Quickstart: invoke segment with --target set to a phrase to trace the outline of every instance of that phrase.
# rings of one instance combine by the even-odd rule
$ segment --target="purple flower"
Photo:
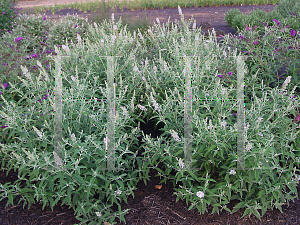
[[[5,14],[5,12],[2,12],[2,14]]]
[[[222,75],[218,75],[218,77],[222,78],[224,76]]]
[[[228,72],[228,75],[231,76],[232,74],[232,72]]]
[[[74,28],[78,27],[77,26],[77,24],[76,24]]]
[[[295,36],[296,34],[296,32],[293,28],[290,32],[291,36]]]
[[[7,127],[9,126],[1,126],[2,129]]]
[[[37,54],[33,54],[32,57],[37,58],[38,55]]]
[[[250,27],[248,27],[248,25],[244,23],[245,27],[246,30],[251,31],[253,29]]]
[[[275,49],[274,53],[277,53],[278,51],[278,49]]]
[[[15,43],[16,42],[23,40],[23,37],[19,37],[15,39]]]
[[[288,49],[292,49],[292,46],[289,46]]]
[[[38,69],[38,67],[36,66],[31,67],[34,69]]]
[[[257,41],[252,42],[256,45],[260,42]]]
[[[46,53],[50,53],[54,50],[47,50]]]
[[[44,17],[43,20],[46,20],[46,17]]]
[[[241,35],[238,37],[241,39],[245,39],[247,38]]]
[[[233,113],[233,116],[237,116],[237,113]]]
[[[4,89],[6,89],[8,85],[8,83],[4,83],[3,85]]]
[[[25,59],[29,59],[27,57],[23,57]]]
[[[13,9],[13,7],[10,7],[10,9]]]
[[[272,20],[276,22],[279,27],[281,24],[278,20],[274,19]]]
[[[0,95],[4,93],[0,92]]]
[[[5,66],[9,64],[7,63],[2,64]]]

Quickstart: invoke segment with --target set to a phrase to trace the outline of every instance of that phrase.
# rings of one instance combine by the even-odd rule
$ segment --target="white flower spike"
[[[182,15],[182,11],[179,5],[178,4],[178,9],[179,15]]]

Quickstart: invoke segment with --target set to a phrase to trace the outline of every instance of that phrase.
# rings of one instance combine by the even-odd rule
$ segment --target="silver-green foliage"
[[[237,82],[236,58],[240,53],[237,47],[217,44],[215,32],[206,40],[199,29],[189,30],[187,25],[172,31],[158,25],[148,31],[149,36],[144,36],[139,32],[130,34],[117,23],[105,23],[105,29],[96,24],[88,27],[86,38],[75,32],[71,44],[65,43],[57,54],[64,55],[62,62],[63,100],[63,156],[63,168],[55,167],[53,153],[54,107],[53,84],[56,67],[51,67],[48,74],[41,67],[39,76],[34,77],[22,66],[23,77],[19,77],[21,85],[15,86],[10,83],[10,89],[2,92],[1,125],[9,126],[2,130],[0,141],[5,142],[1,145],[2,167],[17,168],[22,179],[28,180],[26,188],[21,188],[20,179],[15,186],[2,185],[1,199],[8,197],[10,203],[15,195],[21,194],[28,204],[40,201],[53,207],[59,200],[74,208],[78,219],[85,224],[100,224],[103,220],[112,223],[116,217],[124,218],[121,209],[114,214],[110,208],[115,202],[119,207],[121,200],[127,200],[127,195],[132,195],[138,181],[147,176],[151,167],[157,169],[164,177],[163,181],[169,179],[173,181],[178,198],[182,198],[193,207],[204,213],[209,205],[213,205],[213,211],[217,211],[222,207],[229,211],[225,204],[234,199],[240,200],[235,209],[246,207],[244,215],[251,213],[259,217],[265,213],[266,209],[276,207],[280,209],[283,202],[292,199],[298,182],[299,154],[296,150],[300,145],[297,141],[299,134],[299,126],[292,122],[291,115],[295,116],[300,103],[298,97],[291,99],[294,89],[294,80],[283,88],[271,90],[268,86],[254,79],[255,74],[247,64],[244,84],[253,92],[253,100],[246,103],[246,149],[245,158],[246,168],[255,169],[247,171],[234,171],[236,150],[236,119],[232,114],[237,111],[235,101],[223,101],[219,99],[235,99]],[[106,58],[101,56],[115,56],[116,102],[116,132],[115,136],[116,164],[120,170],[112,171],[101,170],[105,165],[105,104],[101,102],[85,102],[76,100],[106,98]],[[193,164],[198,170],[194,171],[182,169],[184,156],[183,147],[184,128],[185,56],[195,56],[192,66],[193,97],[201,101],[193,104]],[[150,140],[149,136],[144,137],[144,155],[138,157],[135,145],[141,133],[138,123],[144,117],[150,117],[165,124],[163,137]],[[12,95],[17,92],[21,98],[20,102],[12,101]],[[225,43],[229,44],[230,36],[225,36]],[[51,94],[43,100],[46,90]],[[162,162],[162,169],[157,168],[158,162]],[[288,95],[281,95],[284,90]],[[287,186],[290,191],[285,193]]]

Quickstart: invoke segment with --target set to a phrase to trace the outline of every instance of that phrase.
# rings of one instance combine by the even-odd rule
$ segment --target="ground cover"
[[[6,60],[3,71],[5,77],[2,81],[1,115],[6,121],[2,125],[2,166],[18,169],[22,178],[31,187],[26,189],[23,182],[13,188],[7,183],[1,187],[10,188],[3,192],[9,203],[17,192],[22,193],[24,202],[34,203],[31,193],[35,192],[35,200],[45,203],[49,200],[52,207],[59,201],[70,204],[92,221],[104,217],[106,221],[113,221],[109,207],[114,206],[115,217],[121,216],[117,209],[119,199],[125,200],[134,193],[131,188],[157,170],[161,181],[168,181],[168,187],[176,187],[176,195],[197,207],[203,213],[208,209],[215,211],[229,200],[240,202],[248,198],[255,199],[247,206],[238,204],[236,208],[244,208],[255,215],[264,214],[266,208],[280,208],[285,205],[285,199],[293,199],[297,194],[298,174],[297,130],[299,107],[299,90],[293,89],[298,84],[299,32],[288,25],[289,19],[271,20],[260,29],[249,24],[234,37],[229,35],[218,45],[214,32],[206,38],[193,24],[186,26],[182,20],[179,28],[170,24],[162,28],[158,24],[148,30],[149,37],[136,31],[131,34],[112,18],[110,22],[102,24],[88,24],[84,19],[69,17],[55,25],[43,17],[24,16],[19,19],[14,30],[3,35],[3,42],[1,46],[2,59]],[[132,135],[118,148],[119,162],[127,171],[127,177],[122,173],[102,174],[97,168],[98,163],[102,164],[105,157],[103,143],[90,138],[92,134],[102,140],[105,130],[93,129],[92,122],[97,123],[98,127],[103,127],[103,121],[95,121],[90,117],[85,117],[96,110],[93,104],[82,109],[82,103],[70,103],[64,110],[64,115],[70,115],[64,123],[67,150],[64,161],[69,169],[68,177],[55,166],[51,142],[53,125],[43,121],[53,121],[51,110],[52,93],[47,91],[53,89],[53,78],[57,70],[57,64],[54,60],[57,53],[69,55],[63,59],[63,77],[64,97],[102,98],[105,94],[94,91],[99,87],[105,88],[105,72],[105,64],[99,56],[103,54],[126,55],[119,62],[122,67],[116,67],[116,83],[120,84],[122,76],[125,88],[122,105],[118,123],[123,128],[115,139],[124,141],[126,135]],[[229,127],[235,124],[237,108],[229,104],[210,104],[211,110],[202,109],[193,119],[202,123],[192,127],[199,136],[196,141],[201,144],[193,158],[202,160],[195,163],[203,169],[194,174],[182,169],[183,150],[183,142],[177,141],[183,138],[183,118],[173,113],[183,111],[182,105],[170,104],[167,94],[175,103],[182,99],[184,92],[184,63],[173,56],[179,53],[190,55],[202,54],[193,65],[193,70],[204,77],[193,77],[193,84],[207,91],[204,96],[195,89],[195,97],[204,99],[210,96],[214,98],[234,97],[238,70],[235,66],[235,58],[242,51],[246,57],[245,98],[249,127],[247,149],[253,152],[248,155],[248,167],[273,165],[271,174],[262,170],[252,173],[234,170],[236,152],[227,150],[234,149],[236,136]],[[155,217],[157,207],[163,208],[160,203],[154,207],[154,202],[160,202],[159,197],[151,195],[143,199],[142,204],[150,210],[144,214],[166,225],[172,217],[172,224],[193,224],[175,210],[164,211],[164,218]],[[138,130],[129,130],[137,125],[137,117],[146,120],[153,116],[162,125],[159,139],[149,139]],[[212,132],[223,139],[208,139]],[[265,121],[267,126],[257,127],[257,121]],[[141,222],[131,214],[132,224]],[[205,122],[205,117],[210,118],[209,127]],[[36,150],[32,155],[32,139]],[[266,96],[262,89],[268,90],[270,95]],[[222,128],[213,129],[219,122]],[[238,177],[245,179],[245,187]],[[77,96],[73,95],[72,90],[77,90]],[[156,186],[157,193],[163,186]],[[252,182],[260,185],[250,187]],[[106,203],[99,207],[94,204]],[[51,57],[43,56],[51,52]],[[72,187],[79,189],[73,193]],[[17,103],[12,106],[6,102]],[[150,92],[149,86],[156,91]],[[219,145],[226,139],[226,144]],[[228,184],[233,188],[228,191]],[[224,209],[231,209],[232,204]],[[213,185],[216,180],[219,186]],[[260,153],[262,144],[264,151]],[[22,67],[17,66],[18,60]],[[291,59],[297,60],[291,64]],[[55,176],[50,175],[50,170]]]

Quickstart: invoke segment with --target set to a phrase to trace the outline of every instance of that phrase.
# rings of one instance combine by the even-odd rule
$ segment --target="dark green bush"
[[[233,22],[233,20],[236,16],[243,15],[240,11],[239,9],[231,9],[226,13],[224,18],[226,22],[229,26],[234,27]]]

